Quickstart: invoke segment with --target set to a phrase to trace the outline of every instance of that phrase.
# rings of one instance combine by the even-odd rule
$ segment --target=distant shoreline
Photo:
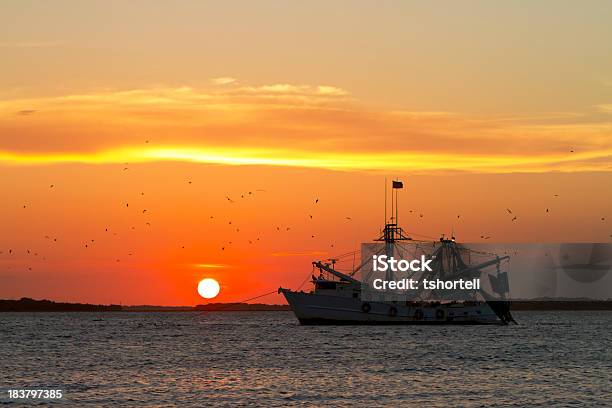
[[[289,305],[273,304],[225,303],[215,303],[193,306],[166,306],[144,305],[127,306],[119,305],[101,305],[78,303],[56,302],[48,300],[37,300],[29,298],[22,298],[18,300],[0,300],[0,312],[135,312],[200,312],[239,311],[243,312],[250,311],[292,311]],[[582,299],[576,300],[559,300],[541,299],[539,300],[528,300],[512,301],[511,309],[515,311],[551,311],[608,310],[612,310],[612,300],[586,300]]]
[[[142,305],[126,306],[113,304],[109,305],[103,305],[80,303],[57,302],[48,300],[37,300],[29,298],[22,298],[18,300],[0,299],[0,313],[3,312],[187,312],[210,311],[291,311],[289,305],[271,304],[226,303],[213,303],[204,305],[188,306],[168,306]]]

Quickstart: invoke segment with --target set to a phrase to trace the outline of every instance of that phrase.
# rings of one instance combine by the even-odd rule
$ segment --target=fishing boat
[[[395,206],[395,215],[387,222],[385,203],[385,226],[374,242],[361,244],[359,265],[354,265],[357,253],[344,254],[344,258],[352,256],[353,266],[344,271],[339,267],[343,257],[312,261],[313,272],[311,281],[312,289],[308,291],[279,288],[278,292],[283,294],[300,323],[304,325],[343,324],[424,324],[447,325],[463,324],[486,325],[507,325],[512,322],[516,323],[510,312],[508,273],[502,270],[502,265],[508,265],[509,257],[472,250],[456,242],[455,236],[433,240],[413,239],[398,225],[397,192],[394,204],[392,195],[392,213]],[[426,279],[430,282],[476,281],[484,283],[477,289],[465,290],[428,289],[423,285],[414,290],[375,290],[372,283],[377,279],[377,273],[379,281],[395,281],[409,279],[421,283]],[[373,255],[399,259],[424,257],[431,260],[431,267],[421,271],[409,271],[402,276],[388,268],[382,277],[372,264]],[[404,185],[394,181],[393,187]]]

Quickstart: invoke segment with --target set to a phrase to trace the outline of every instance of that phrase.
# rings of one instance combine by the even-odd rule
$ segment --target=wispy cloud
[[[601,105],[596,105],[595,108],[599,111],[605,113],[612,113],[612,104],[599,104]]]
[[[197,268],[210,269],[214,269],[227,268],[228,266],[229,265],[222,264],[202,263],[198,263],[200,264],[195,264],[193,265]]]
[[[237,82],[237,79],[230,77],[217,77],[219,78],[215,78],[211,79],[211,82],[216,85],[227,85],[232,84]]]
[[[16,113],[19,115],[26,116],[31,115],[37,112],[35,111],[37,110],[28,109],[30,110],[21,110]]]

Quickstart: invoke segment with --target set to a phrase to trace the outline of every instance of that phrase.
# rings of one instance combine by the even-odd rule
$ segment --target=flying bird
[[[319,202],[319,201],[318,197],[315,201],[315,204]]]
[[[226,198],[230,203],[234,203],[234,199],[233,201],[230,197],[226,196]]]
[[[514,216],[511,221],[513,221],[517,220],[517,216]]]
[[[510,214],[512,214],[512,210],[508,208],[505,210]]]

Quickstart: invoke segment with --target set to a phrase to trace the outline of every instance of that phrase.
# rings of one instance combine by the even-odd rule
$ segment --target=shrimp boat
[[[418,240],[410,238],[397,223],[397,207],[396,216],[387,221],[379,236],[371,243],[362,243],[360,252],[361,263],[354,267],[357,251],[340,257],[314,261],[310,292],[281,288],[277,291],[283,294],[300,323],[304,325],[379,324],[426,324],[449,325],[454,324],[507,325],[512,322],[516,323],[510,312],[510,304],[508,300],[508,273],[501,270],[502,263],[507,265],[509,257],[472,250],[456,242],[455,237],[448,239],[443,237],[438,240]],[[391,291],[379,292],[372,287],[373,279],[377,273],[372,266],[372,256],[384,255],[402,258],[424,256],[432,260],[430,270],[408,273],[401,277],[387,269],[383,278],[388,281],[400,278],[408,278],[421,282],[425,279],[442,282],[460,279],[470,280],[477,279],[484,284],[477,290],[468,291],[428,289],[422,288],[405,292]],[[353,266],[346,270],[339,267],[343,258],[353,258]],[[495,268],[493,272],[486,271]]]

